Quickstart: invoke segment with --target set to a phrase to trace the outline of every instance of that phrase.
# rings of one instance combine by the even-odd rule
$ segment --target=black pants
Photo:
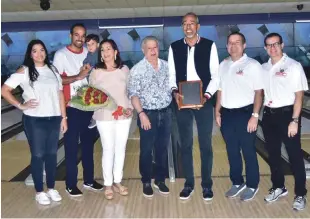
[[[281,165],[281,150],[282,142],[284,143],[288,154],[292,170],[295,180],[295,194],[298,196],[302,196],[307,194],[306,185],[306,178],[304,162],[301,147],[301,143],[300,139],[301,135],[301,123],[299,122],[297,134],[293,137],[288,137],[288,127],[291,121],[293,112],[293,106],[286,106],[279,108],[273,108],[265,107],[264,112],[262,124],[263,132],[269,156],[269,161],[271,172],[271,180],[274,188],[282,188],[284,185],[284,174]]]
[[[82,159],[83,173],[84,183],[93,183],[94,177],[94,163],[93,159],[94,145],[96,138],[97,133],[97,129],[89,129],[88,126],[94,112],[87,112],[76,109],[71,107],[67,107],[66,112],[67,110],[68,121],[68,131],[64,134],[64,138],[66,170],[66,186],[70,188],[74,187],[77,183],[78,167],[77,168],[78,162],[77,158],[78,154],[78,149],[79,141],[80,139],[82,150]]]
[[[245,161],[246,179],[246,183],[247,187],[255,189],[258,187],[259,179],[259,169],[257,157],[255,144],[256,136],[256,132],[249,133],[247,130],[248,122],[251,117],[253,110],[253,105],[248,106],[236,109],[231,109],[221,108],[221,131],[226,144],[228,158],[230,166],[230,178],[234,186],[235,185],[240,185],[244,183],[244,180],[242,175],[243,165],[241,153],[242,150],[243,157]]]
[[[200,110],[192,109],[185,109],[177,110],[177,120],[180,139],[181,147],[182,167],[184,172],[185,180],[185,186],[194,188],[194,179],[193,156],[193,119],[195,118],[197,126],[198,134],[198,139],[200,151],[201,163],[201,173],[202,179],[201,186],[204,188],[212,188],[213,183],[211,176],[213,162],[212,139],[213,117],[213,106],[211,102],[207,102]]]

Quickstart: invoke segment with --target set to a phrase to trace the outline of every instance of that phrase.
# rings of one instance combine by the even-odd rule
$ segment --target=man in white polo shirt
[[[240,194],[240,200],[247,201],[253,199],[258,190],[259,178],[259,169],[255,145],[257,127],[260,108],[262,104],[263,72],[261,65],[255,60],[247,56],[244,52],[246,45],[246,39],[242,33],[232,33],[227,38],[227,49],[230,56],[221,62],[219,67],[220,85],[218,93],[215,111],[216,121],[221,128],[222,135],[226,144],[228,158],[230,166],[230,178],[232,182],[232,187],[225,193],[226,197],[233,198]],[[246,171],[246,184],[242,175],[242,161],[241,150],[245,161]]]
[[[269,191],[269,193],[265,198],[266,203],[275,201],[280,197],[289,194],[284,184],[284,176],[281,164],[281,150],[282,142],[285,144],[295,181],[295,195],[293,206],[294,210],[301,210],[305,208],[306,200],[306,180],[305,169],[301,147],[300,135],[301,121],[300,122],[303,97],[304,91],[308,90],[307,80],[303,69],[300,63],[288,57],[283,51],[284,44],[281,36],[276,33],[269,33],[264,40],[265,45],[265,49],[270,57],[269,61],[263,64],[263,68],[268,72],[264,79],[265,94],[264,107],[265,105],[262,123],[263,132],[269,156],[269,161],[271,172],[272,187]]]
[[[82,111],[67,105],[66,109],[68,120],[68,130],[64,135],[65,156],[66,168],[66,191],[72,196],[81,196],[82,192],[77,188],[77,180],[78,170],[77,166],[78,144],[80,139],[82,151],[82,157],[83,173],[84,183],[82,187],[93,190],[102,190],[103,186],[94,180],[94,173],[93,152],[97,129],[87,129],[92,116],[93,112]],[[88,84],[86,77],[91,68],[89,64],[83,66],[83,61],[87,55],[87,49],[83,46],[85,42],[86,30],[85,26],[80,23],[72,25],[70,32],[71,44],[57,51],[54,57],[53,63],[61,75],[63,83],[63,89],[66,103],[68,103],[72,96],[76,95],[76,92],[80,87]]]

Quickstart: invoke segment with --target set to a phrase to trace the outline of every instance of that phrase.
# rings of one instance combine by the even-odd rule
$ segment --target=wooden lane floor
[[[1,144],[1,180],[4,181],[9,181],[11,180],[20,173],[27,168],[30,164],[31,157],[30,156],[30,152],[29,145],[24,132],[21,132],[12,138],[6,141]],[[62,133],[59,137],[60,140],[63,136]]]
[[[126,150],[126,154],[124,168],[124,179],[136,179],[141,177],[139,171],[139,152],[140,150],[139,133],[138,129],[135,129],[130,136],[127,145]],[[229,176],[229,167],[225,144],[221,134],[217,127],[214,127],[214,131],[212,140],[214,157],[213,162],[212,176],[217,177]],[[95,170],[94,174],[96,179],[103,179],[102,172],[101,160],[102,158],[102,149],[100,139],[96,143],[94,151],[94,162]],[[193,154],[194,168],[194,177],[200,177],[201,175],[200,153],[197,135],[194,138]],[[258,155],[259,166],[261,175],[269,175],[270,173],[269,165]],[[78,178],[81,179],[83,178],[83,170],[81,161],[78,166],[79,173],[78,174]],[[242,173],[245,174],[245,172]]]
[[[30,153],[29,146],[27,140],[19,140],[15,138],[9,140],[2,143],[1,148],[1,180],[4,181],[9,181],[13,178],[23,170],[30,164]]]
[[[113,200],[109,201],[104,198],[103,191],[99,192],[94,192],[87,190],[83,190],[84,196],[77,198],[70,198],[65,191],[65,186],[63,182],[56,182],[56,187],[64,199],[59,203],[53,203],[49,206],[39,206],[34,200],[34,191],[32,187],[27,187],[21,182],[2,182],[2,188],[1,192],[2,198],[1,209],[2,217],[7,218],[13,217],[34,218],[46,218],[50,217],[55,218],[121,218],[222,218],[226,217],[241,218],[252,218],[256,217],[271,218],[310,218],[310,208],[309,204],[305,210],[298,212],[292,210],[293,192],[293,180],[292,176],[286,176],[286,185],[289,191],[289,196],[280,198],[278,201],[271,204],[266,204],[263,199],[271,185],[269,176],[261,176],[260,189],[253,201],[243,202],[237,198],[233,199],[229,199],[223,196],[225,192],[230,186],[229,177],[220,177],[214,178],[214,183],[213,188],[215,197],[212,202],[205,202],[202,198],[201,193],[200,180],[196,180],[194,195],[188,201],[181,201],[178,196],[185,180],[181,179],[177,179],[175,183],[168,183],[170,190],[170,195],[164,197],[155,191],[154,197],[150,199],[146,198],[142,195],[142,185],[139,179],[124,180],[124,185],[128,186],[130,194],[126,197],[122,197],[116,193]],[[79,187],[81,187],[83,182],[79,180]],[[309,191],[310,187],[308,182],[307,188]]]

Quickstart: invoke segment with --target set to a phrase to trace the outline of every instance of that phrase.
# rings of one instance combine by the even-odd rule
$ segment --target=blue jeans
[[[204,188],[212,188],[213,183],[211,177],[212,168],[213,162],[213,154],[211,141],[212,139],[213,117],[213,106],[211,102],[207,102],[200,110],[190,109],[185,109],[177,110],[177,120],[180,139],[181,147],[182,166],[185,178],[185,187],[189,187],[194,188],[194,179],[193,160],[193,156],[192,152],[193,148],[193,118],[195,117],[198,133],[198,138],[200,150],[201,158],[201,173],[202,179],[201,186]]]
[[[253,105],[249,105],[238,109],[229,109],[221,108],[221,131],[226,145],[228,158],[230,166],[230,178],[233,185],[240,185],[244,183],[244,180],[242,175],[243,165],[241,154],[241,150],[242,152],[245,163],[246,177],[246,183],[247,187],[255,189],[258,187],[259,181],[259,169],[257,157],[255,144],[256,140],[256,132],[248,133],[247,130],[248,122],[251,117],[253,110]]]
[[[141,122],[139,118],[137,122],[139,128],[140,134],[140,158],[139,163],[140,173],[142,177],[142,183],[151,183],[152,171],[152,154],[153,148],[155,149],[154,153],[156,166],[155,171],[155,182],[164,182],[168,164],[168,160],[167,149],[169,144],[171,132],[171,109],[172,108],[168,107],[160,110],[143,110],[149,118],[151,125],[151,129],[145,130],[141,128]]]
[[[43,190],[43,163],[45,163],[46,178],[47,188],[54,188],[55,182],[55,178],[57,163],[57,155],[58,143],[60,130],[61,116],[45,117],[35,117],[23,115],[23,124],[25,133],[30,147],[31,157],[31,171],[36,191],[41,193]]]

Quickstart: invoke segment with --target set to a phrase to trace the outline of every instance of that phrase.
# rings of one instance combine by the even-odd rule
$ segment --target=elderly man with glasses
[[[281,35],[274,33],[270,33],[264,40],[266,50],[270,58],[268,62],[263,64],[263,67],[267,72],[264,83],[265,96],[264,105],[264,111],[262,125],[267,150],[268,150],[271,173],[272,188],[269,190],[269,194],[265,198],[265,202],[274,202],[280,197],[289,194],[284,184],[284,175],[281,164],[281,150],[282,142],[285,144],[295,181],[295,196],[293,205],[293,209],[298,210],[304,209],[306,204],[306,182],[305,167],[301,147],[301,119],[301,113],[304,91],[308,90],[307,80],[303,69],[300,63],[287,56],[283,51],[284,44]]]

